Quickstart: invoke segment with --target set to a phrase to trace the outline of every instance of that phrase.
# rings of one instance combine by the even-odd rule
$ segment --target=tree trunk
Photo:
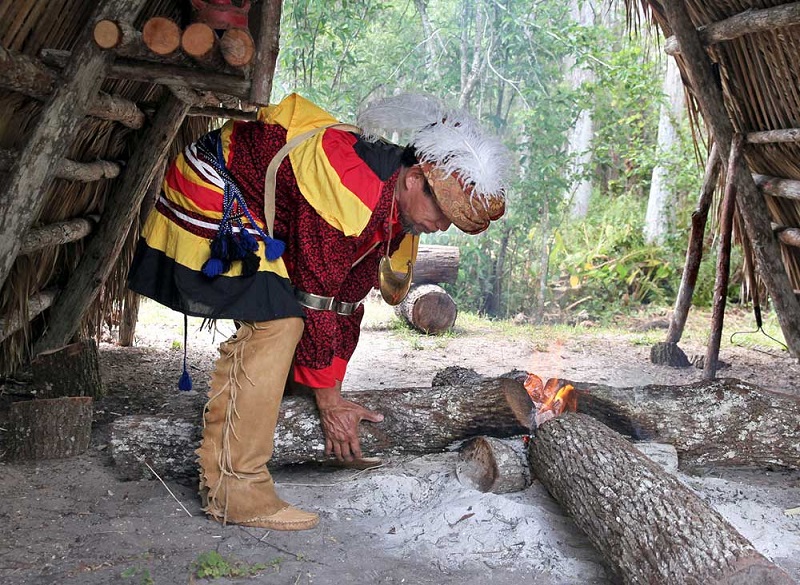
[[[678,128],[684,109],[684,90],[678,66],[673,58],[667,58],[667,67],[663,84],[663,93],[667,99],[660,108],[659,123],[657,139],[659,159],[665,163],[670,160],[678,142]],[[675,193],[675,187],[670,177],[670,170],[660,162],[653,170],[644,228],[645,242],[652,244],[661,244],[670,232],[670,227],[674,220],[673,213]]]
[[[343,393],[344,397],[385,414],[382,424],[361,424],[361,445],[365,454],[382,456],[401,453],[408,455],[441,452],[457,441],[478,435],[501,437],[518,436],[528,431],[528,419],[518,419],[515,413],[523,411],[517,389],[522,386],[512,379],[489,379],[473,386],[446,386]],[[197,481],[197,467],[194,452],[201,437],[203,396],[184,394],[176,397],[173,412],[155,416],[128,416],[117,419],[111,426],[111,456],[122,476],[132,479],[148,477],[148,471],[140,462],[146,459],[163,478]],[[281,406],[275,437],[275,450],[270,466],[324,461],[324,441],[317,410],[312,400],[305,397],[285,397]],[[526,394],[524,400],[531,403]]]
[[[84,452],[89,447],[93,409],[91,397],[86,396],[24,401],[12,403],[9,412],[9,431],[7,437],[7,459],[12,460],[33,460],[70,457]]]
[[[652,441],[674,445],[678,452],[682,469],[710,466],[741,466],[800,469],[800,398],[773,392],[739,380],[719,379],[682,386],[666,386],[654,385],[620,388],[588,383],[570,382],[578,393],[578,412],[590,415],[612,429],[637,441]],[[521,383],[517,389],[519,396],[515,403],[530,411],[532,404],[523,404],[527,395]],[[519,412],[519,418],[527,415]]]
[[[766,559],[718,513],[674,477],[663,472],[659,466],[642,455],[623,438],[591,418],[576,414],[565,414],[543,424],[531,440],[529,454],[531,470],[586,534],[608,564],[617,581],[627,584],[659,584],[686,583],[728,585],[749,583],[790,585],[794,582],[784,571]]]
[[[449,330],[455,322],[457,315],[457,308],[455,303],[448,293],[442,288],[434,284],[425,284],[421,285],[413,285],[405,299],[395,307],[395,312],[414,328],[424,333],[435,335]]]
[[[33,376],[32,384],[37,390],[37,397],[54,398],[69,396],[89,396],[95,398],[99,398],[106,394],[101,379],[97,343],[92,339],[87,339],[66,346],[57,350],[41,353],[31,361],[31,369]]]
[[[482,436],[471,439],[465,443],[459,452],[459,461],[456,467],[456,476],[462,484],[485,493],[489,492],[499,494],[520,491],[528,487],[531,483],[530,467],[527,461],[527,446],[523,438],[509,439],[500,439],[492,437]]]
[[[413,284],[440,284],[445,283],[454,284],[457,280],[460,261],[460,249],[456,246],[432,245],[423,245],[419,247],[416,261],[414,265]]]

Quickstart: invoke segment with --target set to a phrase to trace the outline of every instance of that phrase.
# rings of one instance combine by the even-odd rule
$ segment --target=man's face
[[[435,200],[421,170],[418,166],[410,167],[399,179],[400,185],[398,196],[398,203],[400,218],[405,232],[414,235],[447,230],[451,224],[450,220],[445,216]]]

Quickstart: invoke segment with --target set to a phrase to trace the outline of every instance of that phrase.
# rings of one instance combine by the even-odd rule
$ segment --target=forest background
[[[498,133],[513,153],[513,177],[504,218],[480,236],[467,236],[452,228],[446,233],[426,236],[422,243],[456,245],[462,253],[458,282],[447,287],[461,309],[501,318],[523,315],[534,323],[563,320],[569,312],[581,312],[599,321],[646,306],[668,308],[676,295],[684,259],[690,217],[696,203],[706,155],[706,142],[701,130],[687,119],[680,76],[642,15],[625,15],[624,2],[532,0],[406,0],[377,2],[373,0],[285,0],[280,55],[273,93],[273,102],[295,90],[345,121],[351,121],[362,103],[401,91],[423,91],[465,108]],[[714,282],[713,238],[709,235],[693,303],[709,306]],[[737,260],[734,256],[729,301],[738,301]]]

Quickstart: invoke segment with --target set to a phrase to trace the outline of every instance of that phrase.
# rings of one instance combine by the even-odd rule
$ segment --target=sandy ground
[[[72,459],[20,464],[0,463],[0,521],[4,527],[0,549],[0,584],[83,584],[128,583],[135,585],[209,582],[196,574],[209,566],[208,554],[216,551],[256,583],[295,584],[373,583],[444,584],[468,583],[609,584],[599,557],[586,538],[538,483],[521,492],[506,495],[484,494],[460,485],[455,475],[455,452],[388,461],[383,468],[362,472],[304,467],[276,471],[278,489],[286,500],[322,514],[321,526],[311,531],[286,533],[219,525],[204,519],[194,487],[156,481],[120,482],[106,452],[106,424],[116,416],[138,412],[156,412],[175,394],[182,356],[182,320],[176,314],[149,313],[145,305],[135,348],[101,345],[101,361],[109,396],[96,404],[93,443],[88,453]],[[434,373],[450,365],[465,366],[489,377],[517,369],[574,380],[625,386],[653,383],[687,383],[700,380],[700,370],[656,367],[648,363],[649,347],[639,335],[542,335],[534,328],[511,332],[495,327],[457,327],[455,334],[433,339],[381,326],[380,318],[364,331],[344,386],[350,390],[429,385]],[[800,515],[785,515],[784,510],[800,506],[800,472],[762,471],[711,471],[702,476],[678,475],[762,552],[800,581]],[[726,345],[720,357],[730,365],[719,373],[795,394],[800,374],[795,359]],[[197,393],[207,390],[207,375],[226,330],[213,336],[190,323],[190,361]],[[220,577],[213,583],[241,583],[243,578]],[[684,346],[688,355],[704,353],[702,347]]]

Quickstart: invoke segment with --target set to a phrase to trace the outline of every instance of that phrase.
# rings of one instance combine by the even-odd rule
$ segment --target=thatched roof
[[[708,112],[714,105],[708,95],[720,95],[725,109],[719,110],[728,119],[732,134],[745,137],[743,155],[747,170],[757,177],[755,183],[763,189],[747,208],[741,208],[742,199],[738,197],[734,231],[735,238],[743,247],[746,273],[750,274],[759,257],[763,260],[763,243],[776,239],[768,224],[784,229],[773,269],[784,263],[789,283],[784,288],[784,300],[776,300],[778,285],[762,273],[758,276],[757,298],[770,294],[792,351],[792,338],[797,336],[798,317],[797,302],[789,287],[800,291],[800,248],[782,242],[790,240],[791,229],[800,226],[800,199],[774,196],[776,183],[783,187],[783,195],[800,186],[800,169],[800,132],[784,132],[782,137],[764,134],[769,131],[785,131],[800,128],[800,90],[798,68],[800,64],[800,5],[770,0],[756,2],[723,0],[715,1],[688,0],[669,4],[659,1],[641,0],[641,5],[649,18],[663,33],[665,51],[675,56],[686,87],[690,110],[696,123],[705,124],[711,140],[717,139]],[[691,35],[699,39],[703,50],[689,55],[691,49],[683,51],[673,27],[676,9],[688,16]],[[766,233],[755,233],[750,216],[760,213],[761,201],[765,202]],[[703,80],[696,76],[706,66],[711,90],[703,91]],[[721,182],[725,181],[726,155],[723,160]],[[630,9],[638,2],[627,0]],[[707,119],[698,118],[702,111]]]

